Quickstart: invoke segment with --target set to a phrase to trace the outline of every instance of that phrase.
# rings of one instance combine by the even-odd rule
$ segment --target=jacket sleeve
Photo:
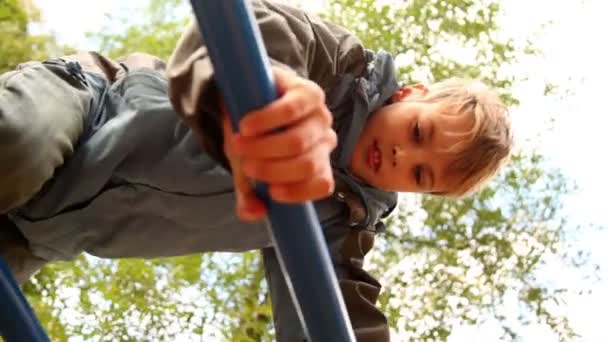
[[[366,71],[366,53],[359,40],[347,31],[316,16],[287,5],[264,1],[253,1],[254,14],[261,31],[262,37],[272,64],[292,69],[299,75],[317,83],[326,91],[331,88],[338,75],[348,73],[357,76]],[[197,25],[193,22],[189,25],[180,39],[168,63],[167,76],[169,80],[170,96],[173,105],[178,113],[199,136],[206,147],[222,137],[213,132],[221,131],[217,111],[217,94],[213,81],[213,70],[210,59]]]
[[[388,322],[383,313],[375,306],[381,289],[381,284],[363,269],[363,258],[373,245],[375,232],[367,230],[355,229],[339,224],[324,228],[326,238],[334,264],[340,286],[357,341],[362,342],[388,342],[390,339]],[[271,247],[263,250],[264,263],[273,305],[273,313],[277,337],[277,341],[306,341],[302,328],[275,253]]]

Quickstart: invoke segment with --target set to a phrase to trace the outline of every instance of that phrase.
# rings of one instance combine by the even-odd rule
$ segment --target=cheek
[[[406,192],[411,191],[411,186],[408,181],[407,177],[404,176],[400,170],[390,170],[380,177],[377,178],[378,186],[384,190],[402,192]]]
[[[392,117],[388,115],[379,115],[372,118],[368,123],[367,131],[368,129],[369,135],[379,139],[385,143],[395,143],[400,140],[404,135],[404,126],[401,120],[396,120]]]
[[[379,113],[375,115],[374,115],[367,121],[365,129],[366,131],[376,133],[382,130],[382,128],[385,124],[383,123],[384,119],[382,115]]]
[[[369,121],[376,127],[383,126],[390,126],[396,123],[404,118],[401,112],[402,112],[397,105],[390,105],[383,108],[371,116]]]

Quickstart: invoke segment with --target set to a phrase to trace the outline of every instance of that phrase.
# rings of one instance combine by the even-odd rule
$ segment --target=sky
[[[506,33],[520,37],[534,36],[535,46],[544,52],[542,56],[525,58],[511,70],[519,75],[525,75],[526,79],[518,83],[513,91],[522,104],[512,111],[517,139],[521,148],[527,148],[529,139],[542,131],[539,149],[549,158],[551,164],[577,183],[578,189],[567,200],[565,209],[571,224],[586,227],[593,225],[608,227],[608,210],[604,209],[605,194],[608,189],[608,162],[604,160],[608,125],[608,114],[604,84],[608,78],[608,50],[604,46],[608,29],[608,2],[601,0],[506,0],[501,2],[507,11],[502,23]],[[125,8],[132,11],[142,8],[147,0],[132,0],[128,2],[117,0],[94,1],[72,0],[34,0],[42,12],[43,24],[38,30],[55,32],[61,42],[84,49],[95,49],[95,43],[87,39],[85,32],[95,32],[101,29],[109,16]],[[593,295],[570,298],[566,310],[581,333],[581,341],[608,341],[608,329],[603,328],[607,309],[597,303],[608,303],[608,285],[605,281],[596,285]],[[592,260],[604,267],[602,275],[608,279],[608,249],[603,246],[608,240],[608,232],[595,229],[584,230],[577,247],[584,247],[592,253]],[[495,326],[488,325],[481,327],[464,327],[457,330],[451,341],[495,341]],[[556,266],[546,270],[546,276],[558,282],[575,286],[581,282],[579,275],[562,271]],[[543,328],[533,327],[526,332],[525,341],[553,341]],[[542,96],[546,82],[558,85],[557,91],[549,97]],[[308,5],[315,6],[319,1],[309,0]],[[554,118],[554,122],[548,123],[548,117]]]

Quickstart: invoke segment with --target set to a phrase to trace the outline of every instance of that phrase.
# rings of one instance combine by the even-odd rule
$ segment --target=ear
[[[416,84],[411,86],[412,88],[418,91],[420,91],[424,94],[428,93],[428,89],[425,85],[421,84]]]
[[[414,84],[416,85],[403,86],[400,88],[392,95],[391,100],[393,102],[401,101],[402,100],[410,95],[415,92],[421,92],[425,95],[428,91],[428,88],[422,84]]]

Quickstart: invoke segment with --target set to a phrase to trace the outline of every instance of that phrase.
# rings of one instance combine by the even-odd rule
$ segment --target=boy
[[[272,197],[283,202],[314,200],[358,341],[389,341],[387,319],[374,307],[381,285],[363,269],[363,258],[372,247],[375,233],[383,229],[381,220],[396,207],[396,191],[428,192],[454,197],[471,192],[492,176],[508,156],[511,140],[506,112],[497,97],[480,84],[454,80],[428,86],[398,87],[390,55],[365,50],[357,39],[343,29],[294,8],[266,1],[255,1],[254,7],[282,97],[268,106],[250,114],[241,124],[239,136],[232,133],[220,114],[222,105],[213,83],[213,72],[195,26],[190,26],[178,44],[165,73],[159,59],[141,54],[132,55],[117,63],[95,54],[83,54],[40,64],[35,62],[0,78],[0,183],[0,213],[6,214],[0,222],[0,250],[22,282],[47,261],[72,258],[84,251],[103,257],[159,257],[199,252],[262,249],[273,306],[278,341],[302,341],[304,337],[276,258],[261,220],[266,210],[250,191],[246,177],[268,181]],[[276,135],[263,134],[276,127],[288,125],[285,131]]]

